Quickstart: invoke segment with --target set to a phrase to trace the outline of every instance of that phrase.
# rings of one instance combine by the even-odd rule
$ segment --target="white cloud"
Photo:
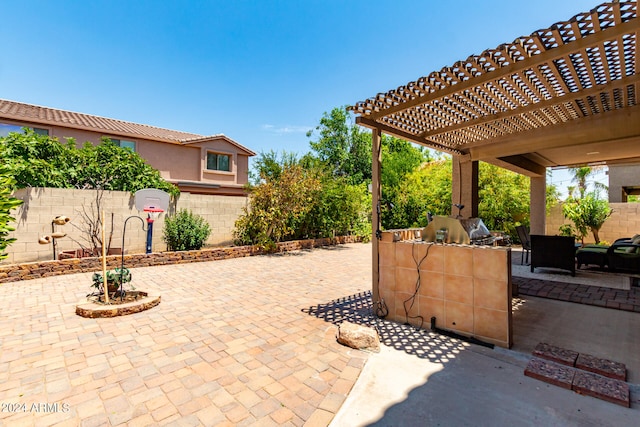
[[[302,133],[306,133],[313,128],[310,126],[301,126],[287,125],[278,127],[278,126],[267,124],[262,125],[262,129],[269,132],[277,134],[287,134]]]

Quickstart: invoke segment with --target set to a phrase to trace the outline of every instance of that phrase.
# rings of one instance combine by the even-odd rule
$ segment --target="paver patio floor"
[[[84,301],[91,282],[91,272],[0,285],[0,401],[3,405],[0,424],[14,426],[201,425],[326,425],[337,411],[356,380],[368,355],[336,344],[334,325],[302,311],[306,308],[371,289],[370,245],[354,244],[287,254],[145,268],[131,266],[135,288],[162,296],[160,305],[148,311],[116,318],[88,319],[75,315],[75,305]]]

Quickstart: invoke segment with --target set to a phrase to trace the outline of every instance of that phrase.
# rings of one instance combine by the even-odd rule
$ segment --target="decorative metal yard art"
[[[38,241],[41,244],[47,244],[52,243],[53,251],[53,260],[57,260],[57,244],[56,239],[64,237],[68,234],[67,233],[56,231],[55,225],[64,225],[70,221],[70,218],[63,215],[58,215],[52,220],[51,225],[51,234],[40,237]]]

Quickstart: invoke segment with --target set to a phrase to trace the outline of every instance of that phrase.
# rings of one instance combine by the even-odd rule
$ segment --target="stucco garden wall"
[[[70,217],[71,221],[63,226],[55,226],[56,231],[67,232],[67,237],[57,239],[57,252],[76,249],[89,246],[84,239],[82,215],[83,211],[92,212],[95,205],[96,191],[91,190],[42,188],[25,188],[17,191],[14,196],[25,201],[22,205],[12,211],[12,216],[18,221],[12,225],[17,229],[10,234],[18,240],[7,249],[8,258],[0,262],[0,265],[49,260],[53,259],[53,244],[39,244],[37,239],[52,232],[52,219],[60,214]],[[211,225],[212,233],[205,245],[217,246],[231,243],[234,224],[247,202],[247,197],[237,196],[201,195],[182,193],[174,206],[170,207],[169,213],[173,213],[177,209],[188,209],[201,216]],[[111,248],[120,248],[122,244],[122,234],[124,222],[129,216],[139,216],[145,219],[146,228],[146,215],[135,210],[133,196],[127,192],[108,191],[103,193],[102,204],[109,225],[112,213],[114,226]],[[127,253],[144,253],[146,244],[146,232],[142,230],[142,221],[132,218],[127,224],[124,247]],[[153,231],[153,252],[166,250],[166,244],[161,240],[166,212],[155,221]]]
[[[620,238],[633,236],[640,233],[640,203],[610,203],[610,206],[613,210],[611,217],[606,220],[599,233],[600,240],[611,243]],[[556,205],[547,216],[546,223],[546,235],[553,235],[559,234],[559,228],[563,223],[572,224],[570,220],[565,219],[562,214],[562,205]],[[593,233],[589,233],[585,239],[585,243],[594,243]]]

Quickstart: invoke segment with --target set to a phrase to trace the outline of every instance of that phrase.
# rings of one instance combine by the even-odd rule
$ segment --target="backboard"
[[[170,196],[169,194],[161,190],[151,188],[149,189],[144,189],[136,191],[134,195],[134,205],[138,211],[153,211],[151,212],[167,211],[169,206]]]

